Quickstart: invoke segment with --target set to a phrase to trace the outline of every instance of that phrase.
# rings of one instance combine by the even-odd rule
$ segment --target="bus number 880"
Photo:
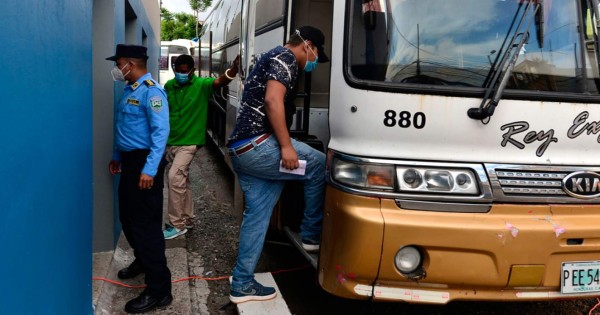
[[[422,112],[417,112],[413,115],[407,111],[402,111],[397,114],[395,110],[387,110],[384,115],[385,115],[383,122],[386,127],[393,127],[397,125],[402,128],[409,128],[412,126],[417,129],[421,129],[425,127],[426,121],[426,115]]]

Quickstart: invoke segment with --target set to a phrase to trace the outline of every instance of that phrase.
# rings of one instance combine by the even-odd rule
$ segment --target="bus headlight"
[[[401,273],[405,274],[409,274],[414,272],[421,267],[421,262],[422,260],[420,251],[416,248],[412,246],[407,246],[400,249],[395,256],[394,262],[396,267]]]
[[[394,190],[394,168],[392,165],[362,164],[338,159],[334,157],[332,165],[332,173],[333,179],[343,184],[356,187],[389,190]]]
[[[476,178],[474,172],[469,169],[446,169],[423,167],[397,166],[396,170],[397,174],[400,191],[405,192],[421,192],[444,193],[469,194],[473,195],[478,194],[478,187]]]
[[[421,174],[414,169],[409,169],[404,172],[403,177],[403,182],[407,184],[410,188],[415,188],[421,185],[422,181],[422,177]]]

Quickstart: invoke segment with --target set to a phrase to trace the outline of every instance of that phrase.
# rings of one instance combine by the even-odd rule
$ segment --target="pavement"
[[[124,280],[118,279],[117,274],[119,270],[128,266],[134,260],[133,252],[122,233],[117,246],[111,257],[110,252],[98,253],[94,254],[94,277],[101,277],[134,286],[144,285],[144,275],[140,275],[132,279]],[[128,314],[122,310],[126,302],[134,298],[142,292],[143,288],[130,288],[99,280],[94,280],[93,300],[95,307],[95,314],[109,315]],[[168,243],[168,247],[165,252],[169,268],[172,274],[172,279],[179,279],[188,277],[189,273],[188,255],[185,245],[185,239],[181,238]],[[194,314],[192,307],[191,287],[188,280],[172,284],[173,303],[169,306],[146,314]],[[199,297],[201,302],[202,294],[205,301],[208,296],[208,284],[204,282],[205,288],[194,294],[201,293]],[[204,314],[199,311],[195,314]]]
[[[210,292],[206,280],[194,279],[177,282],[172,284],[173,303],[166,307],[154,310],[145,314],[167,314],[171,315],[204,314],[210,314],[207,307],[207,302]],[[104,252],[94,253],[94,261],[93,276],[116,281],[132,286],[139,286],[144,284],[144,275],[140,275],[132,279],[124,280],[118,279],[117,274],[119,270],[126,267],[134,260],[133,252],[122,233],[115,252]],[[93,303],[96,315],[114,315],[127,314],[123,309],[126,302],[140,294],[143,288],[129,288],[106,281],[100,280],[93,280]],[[166,256],[173,280],[182,279],[194,275],[203,275],[202,259],[191,259],[187,252],[185,236],[167,241]],[[273,277],[270,273],[260,273],[255,275],[258,281],[266,285],[275,287],[278,292],[277,296],[274,300],[259,302],[247,302],[236,305],[238,313],[250,315],[257,314],[291,314],[283,297],[277,286]]]
[[[207,303],[210,292],[207,281],[200,279],[193,279],[176,282],[172,284],[172,292],[174,299],[171,305],[145,314],[157,314],[182,315],[210,314]],[[134,260],[133,251],[127,242],[122,233],[114,251],[93,253],[93,277],[106,279],[132,286],[139,286],[144,285],[144,274],[131,279],[121,280],[116,276],[119,270],[128,266]],[[127,301],[136,297],[142,292],[143,288],[130,288],[103,280],[93,280],[93,303],[96,315],[113,315],[128,314],[123,310]],[[174,239],[166,241],[166,254],[168,265],[172,275],[172,280],[184,279],[191,276],[204,274],[203,260],[195,253],[188,252],[186,236],[184,235]],[[237,305],[237,313],[242,314],[275,314],[280,315],[291,314],[280,291],[270,273],[255,274],[258,281],[267,285],[274,286],[278,292],[277,298],[269,301],[241,303]],[[166,209],[166,196],[164,209]],[[166,210],[164,214],[166,220]]]

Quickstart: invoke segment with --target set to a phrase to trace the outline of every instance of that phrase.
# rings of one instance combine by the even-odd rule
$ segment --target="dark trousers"
[[[153,296],[163,296],[171,293],[171,274],[168,268],[165,253],[165,242],[162,229],[163,186],[165,162],[161,162],[156,175],[151,189],[140,189],[138,185],[142,168],[143,168],[150,150],[136,150],[128,152],[121,152],[121,173],[118,191],[119,197],[120,219],[123,231],[134,252],[137,262],[141,264],[145,272],[145,282],[147,286],[145,292]]]

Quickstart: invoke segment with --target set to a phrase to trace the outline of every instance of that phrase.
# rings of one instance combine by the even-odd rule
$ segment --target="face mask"
[[[308,60],[308,51],[307,54],[307,60],[304,69],[304,71],[308,73],[313,71],[317,68],[318,62],[318,57],[309,46],[309,49],[314,56],[315,54],[315,60],[313,61]]]
[[[190,70],[190,73],[182,73],[175,72],[175,78],[177,82],[181,85],[188,83],[190,78],[189,79],[189,75],[191,72]]]
[[[119,67],[115,65],[111,70],[111,74],[113,78],[114,81],[126,81],[125,76],[129,74],[131,70],[130,70],[125,74],[123,74],[122,70],[130,63],[128,63],[122,68],[117,68]]]

